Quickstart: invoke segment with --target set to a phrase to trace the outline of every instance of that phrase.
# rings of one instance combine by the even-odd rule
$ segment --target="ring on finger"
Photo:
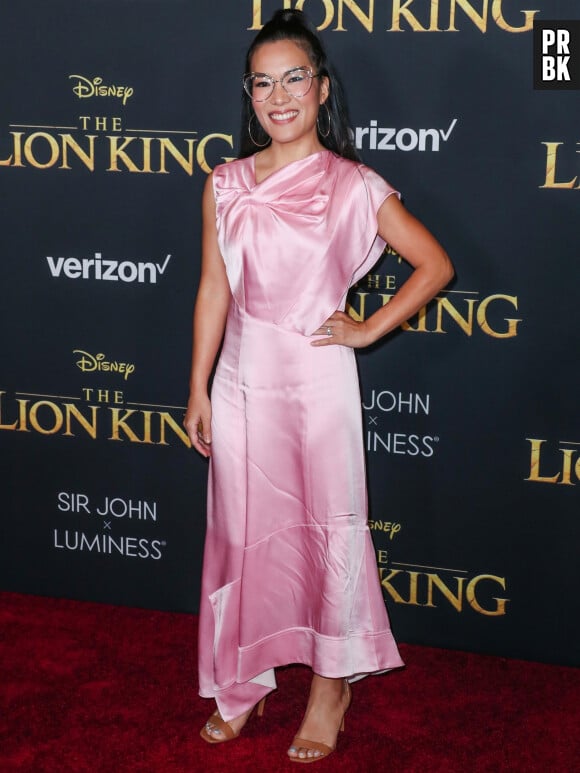
[[[329,326],[327,326],[326,329],[326,333],[329,337],[333,335],[332,330],[333,329]]]

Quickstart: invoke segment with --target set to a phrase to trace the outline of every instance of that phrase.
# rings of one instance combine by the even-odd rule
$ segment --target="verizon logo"
[[[45,256],[52,277],[56,279],[63,278],[74,280],[121,281],[127,283],[134,283],[132,282],[156,284],[158,276],[163,276],[172,256],[167,254],[163,263],[157,263],[140,261],[138,262],[126,260],[121,261],[109,259],[103,259],[101,253],[96,252],[93,258],[70,258]]]
[[[446,143],[450,138],[456,126],[458,119],[454,118],[446,129],[440,128],[424,128],[416,129],[407,127],[399,129],[391,127],[379,127],[377,120],[371,120],[368,127],[355,127],[353,134],[354,141],[357,149],[392,151],[397,150],[406,152],[416,150],[423,152],[438,152],[442,142]]]

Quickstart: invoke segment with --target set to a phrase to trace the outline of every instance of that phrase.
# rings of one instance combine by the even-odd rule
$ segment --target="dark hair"
[[[322,126],[325,132],[330,115],[330,131],[326,137],[318,131],[318,139],[324,147],[347,159],[359,160],[351,139],[346,102],[343,88],[337,75],[329,61],[322,43],[315,30],[301,11],[295,10],[278,10],[255,37],[247,52],[244,72],[250,72],[252,56],[262,44],[288,40],[294,42],[306,52],[317,73],[328,78],[329,86],[328,98],[320,108],[317,126]],[[242,88],[242,108],[240,144],[240,158],[247,157],[257,152],[268,141],[269,137],[256,118],[251,99]],[[252,135],[261,146],[256,145],[250,136],[248,126],[252,118]]]

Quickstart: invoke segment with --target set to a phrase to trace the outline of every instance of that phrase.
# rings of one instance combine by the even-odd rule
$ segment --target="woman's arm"
[[[434,237],[414,216],[410,214],[395,196],[389,196],[380,207],[377,218],[379,236],[408,261],[415,270],[399,289],[389,303],[383,306],[362,322],[357,322],[344,312],[336,311],[314,334],[323,336],[329,326],[333,335],[312,342],[313,347],[337,344],[353,347],[363,347],[368,346],[406,321],[435,296],[437,292],[448,284],[454,274],[451,262],[445,251]]]
[[[208,382],[223,336],[230,299],[230,291],[224,264],[218,245],[212,175],[210,175],[205,184],[202,201],[202,253],[201,276],[195,304],[193,319],[193,343],[189,398],[184,424],[193,447],[206,457],[210,456],[211,432],[211,407],[208,395]]]

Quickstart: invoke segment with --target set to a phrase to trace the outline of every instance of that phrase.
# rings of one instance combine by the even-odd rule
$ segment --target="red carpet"
[[[191,616],[5,593],[0,595],[0,655],[1,663],[0,736],[0,769],[5,773],[28,771],[35,773],[116,773],[144,771],[155,773],[210,771],[301,770],[285,759],[285,749],[299,723],[309,681],[309,671],[299,666],[278,671],[279,690],[268,699],[263,719],[252,718],[239,740],[216,747],[207,746],[197,735],[212,706],[197,696],[195,679],[196,619]],[[580,670],[416,646],[400,646],[408,668],[354,685],[354,700],[336,753],[313,770],[354,771],[391,771],[399,773],[462,773],[526,771],[571,773],[580,770]]]

